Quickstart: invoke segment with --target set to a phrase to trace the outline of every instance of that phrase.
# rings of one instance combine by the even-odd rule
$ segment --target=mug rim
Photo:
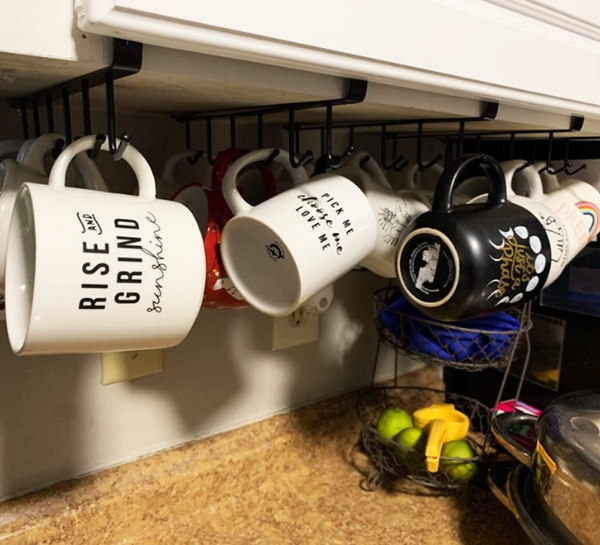
[[[302,281],[296,259],[285,240],[285,237],[275,231],[272,227],[262,220],[249,214],[241,214],[229,220],[223,229],[221,236],[221,254],[225,271],[235,286],[249,304],[256,309],[265,314],[276,317],[283,317],[287,316],[293,312],[301,305],[302,285]],[[265,305],[252,294],[250,296],[239,288],[245,284],[235,269],[232,275],[232,270],[227,264],[229,252],[227,251],[229,245],[227,241],[231,227],[243,220],[250,221],[257,223],[276,234],[285,247],[292,261],[294,273],[298,288],[292,304],[288,305],[283,309],[282,304],[275,308],[275,305]],[[273,313],[273,308],[277,311]]]
[[[7,238],[7,257],[6,261],[8,273],[8,248],[14,247],[14,243],[8,244],[15,235],[11,233],[18,231],[19,237],[23,236],[22,230],[16,227],[16,219],[20,213],[20,205],[24,205],[24,201],[28,201],[31,211],[28,223],[31,228],[31,233],[29,236],[33,238],[34,250],[31,263],[33,281],[29,287],[31,291],[30,302],[28,306],[26,319],[22,319],[24,331],[15,338],[16,333],[8,324],[15,321],[7,319],[12,313],[11,307],[16,306],[8,303],[8,298],[9,292],[6,272],[5,275],[5,299],[7,320],[7,330],[10,344],[13,351],[16,355],[21,355],[26,352],[27,343],[30,335],[33,312],[37,271],[37,251],[38,245],[37,228],[35,218],[35,214],[33,213],[34,203],[28,184],[23,184],[16,197],[12,213],[9,230]],[[10,294],[14,291],[10,289]]]
[[[447,303],[455,294],[460,276],[460,262],[458,258],[458,254],[454,245],[444,233],[436,229],[425,227],[417,229],[406,236],[400,245],[396,254],[395,264],[396,266],[396,273],[404,295],[419,305],[424,307],[433,308],[441,306]],[[448,246],[453,258],[456,270],[455,278],[451,290],[444,298],[439,301],[433,302],[426,302],[419,299],[412,294],[405,284],[401,271],[400,262],[401,255],[407,243],[416,236],[422,234],[433,235],[439,237]]]

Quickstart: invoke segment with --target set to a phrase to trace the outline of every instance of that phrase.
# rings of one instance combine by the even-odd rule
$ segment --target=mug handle
[[[419,190],[430,191],[435,191],[437,184],[437,180],[431,180],[429,181],[420,181],[417,187]],[[428,170],[429,171],[437,173],[439,178],[444,170],[441,164],[437,163],[431,166]],[[415,172],[417,172],[420,177],[425,173],[418,170]]]
[[[334,285],[331,284],[310,298],[304,303],[300,307],[310,313],[323,313],[329,309],[335,296]]]
[[[59,134],[48,134],[37,138],[30,139],[20,147],[17,161],[43,175],[46,176],[46,172],[44,164],[44,159],[47,154],[54,149],[57,139],[64,139],[64,136]],[[82,176],[83,181],[86,188],[108,192],[108,189],[98,169],[95,164],[87,155],[80,154],[75,157],[75,163]]]
[[[507,201],[507,192],[504,174],[500,165],[497,161],[488,155],[480,154],[467,154],[455,160],[445,168],[438,182],[433,201],[432,211],[437,212],[450,212],[452,209],[452,197],[455,189],[458,185],[460,175],[468,168],[479,166],[484,172],[488,180],[488,195],[487,204],[505,204]]]
[[[401,185],[400,189],[413,190],[417,190],[418,188],[415,178],[416,172],[418,169],[418,165],[415,163],[410,164],[401,171]]]
[[[24,165],[45,176],[46,172],[44,165],[44,159],[47,154],[54,149],[57,140],[62,139],[64,140],[64,136],[54,133],[49,133],[26,142],[19,151],[19,155],[17,161]]]
[[[429,428],[428,438],[425,451],[426,465],[428,471],[432,473],[438,473],[439,468],[441,452],[448,427],[446,421],[442,419],[435,419],[428,424]]]
[[[364,170],[369,175],[377,182],[381,185],[387,188],[392,189],[391,185],[380,166],[371,155],[365,152],[356,152],[350,156],[344,164],[344,166],[346,165]],[[361,167],[361,161],[367,157],[369,158]]]
[[[174,171],[177,165],[181,160],[193,157],[198,153],[198,150],[186,150],[179,152],[175,153],[169,157],[165,163],[164,167],[162,172],[161,179],[171,184],[175,184],[174,175]]]
[[[218,154],[213,167],[211,178],[212,189],[222,194],[222,180],[230,164],[244,155],[249,151],[237,148],[232,148]],[[277,193],[275,178],[270,168],[258,163],[254,165],[258,171],[265,188],[266,193],[268,198],[274,197]]]
[[[104,192],[109,192],[108,188],[98,168],[92,159],[89,158],[87,154],[80,154],[75,157],[74,161],[82,177],[84,184],[87,189],[96,190]]]
[[[521,171],[521,175],[525,177],[527,184],[528,193],[527,197],[532,199],[541,201],[544,197],[544,190],[541,176],[537,170],[531,165]],[[507,197],[509,198],[516,195],[513,186],[513,179],[517,170],[527,163],[523,160],[513,160],[501,163],[506,178],[507,192]]]
[[[97,136],[95,135],[91,135],[80,138],[65,148],[56,160],[51,171],[49,179],[49,186],[56,189],[64,189],[68,167],[72,160],[80,153],[94,148]],[[130,165],[136,176],[139,188],[139,197],[148,200],[154,200],[156,197],[156,187],[153,173],[148,163],[139,151],[130,144],[125,148],[122,158]],[[101,147],[101,151],[109,151],[108,139],[106,138]],[[120,139],[116,138],[116,142],[117,148],[120,143]]]
[[[244,214],[250,212],[254,207],[244,200],[237,188],[237,177],[240,171],[245,167],[250,164],[269,159],[276,148],[268,148],[247,153],[235,161],[227,170],[223,178],[222,193],[229,207],[234,215]],[[279,154],[273,160],[283,166],[291,174],[294,186],[309,182],[310,178],[304,168],[295,168],[291,165],[289,154],[286,150],[278,150]]]
[[[492,420],[491,425],[491,430],[495,438],[501,446],[507,450],[510,454],[523,464],[529,466],[531,459],[531,452],[513,438],[509,431],[509,427],[520,424],[529,424],[535,426],[537,422],[538,418],[532,415],[519,412],[514,412],[510,413],[504,413],[496,415]]]
[[[554,191],[559,190],[562,188],[558,180],[557,175],[548,173],[548,170],[543,170],[546,166],[546,162],[537,162],[533,164],[532,168],[534,168],[540,177],[542,185],[543,198],[548,194]]]

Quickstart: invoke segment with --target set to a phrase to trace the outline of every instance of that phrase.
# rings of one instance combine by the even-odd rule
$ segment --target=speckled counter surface
[[[0,539],[3,543],[36,544],[114,544],[195,543],[205,545],[246,544],[340,544],[502,544],[527,543],[526,537],[508,511],[489,493],[470,488],[454,496],[415,495],[381,490],[373,492],[364,491],[360,486],[368,470],[368,461],[356,446],[359,430],[355,409],[356,394],[349,394],[202,441],[171,450],[81,479],[60,484],[48,489],[0,504]],[[435,375],[427,371],[412,375],[408,381],[431,384]]]

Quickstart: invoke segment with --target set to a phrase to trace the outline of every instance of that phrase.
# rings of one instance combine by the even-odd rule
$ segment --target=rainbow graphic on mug
[[[575,204],[580,211],[589,222],[588,228],[590,239],[596,235],[598,230],[599,224],[600,209],[593,203],[588,201],[581,201]]]

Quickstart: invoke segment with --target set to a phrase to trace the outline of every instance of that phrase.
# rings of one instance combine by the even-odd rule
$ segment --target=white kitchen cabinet
[[[600,117],[600,72],[596,68],[600,62],[599,8],[590,0],[568,7],[564,0],[547,0],[540,2],[497,0],[401,0],[395,1],[373,0],[367,4],[358,0],[332,1],[306,0],[296,7],[286,6],[275,0],[212,2],[193,2],[183,0],[76,0],[80,28],[90,32],[131,39],[168,47],[330,74],[363,78],[390,85],[430,90],[454,95],[484,98],[546,110]]]

